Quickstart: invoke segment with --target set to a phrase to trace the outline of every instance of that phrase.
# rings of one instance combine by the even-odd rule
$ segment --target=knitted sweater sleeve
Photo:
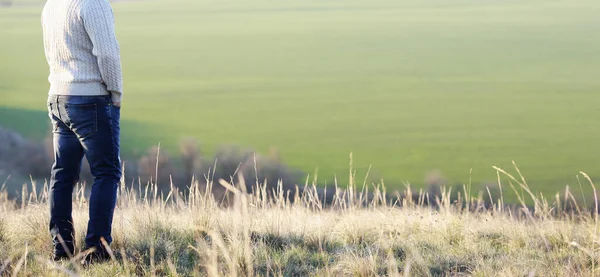
[[[113,13],[108,0],[89,0],[82,6],[81,15],[85,29],[92,43],[93,47],[92,54],[96,56],[101,75],[103,80],[111,94],[113,102],[121,102],[123,94],[123,89],[122,72],[120,56],[120,48],[115,33]]]

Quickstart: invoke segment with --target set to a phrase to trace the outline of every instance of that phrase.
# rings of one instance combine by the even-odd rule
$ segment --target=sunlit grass
[[[122,183],[114,223],[113,261],[84,268],[76,265],[77,256],[70,262],[50,263],[51,248],[47,227],[47,190],[29,192],[24,187],[22,200],[9,201],[4,193],[0,193],[0,273],[16,276],[252,276],[454,276],[462,275],[485,276],[595,276],[598,265],[598,201],[585,208],[568,192],[557,194],[554,200],[530,193],[530,189],[516,167],[515,175],[497,167],[500,185],[512,187],[522,201],[518,206],[506,206],[501,196],[484,204],[485,191],[477,197],[464,199],[471,189],[467,184],[462,190],[463,199],[451,200],[451,191],[444,189],[433,201],[425,192],[413,193],[408,187],[404,193],[389,196],[381,184],[368,186],[352,179],[346,190],[338,190],[331,203],[324,203],[315,186],[309,185],[296,191],[283,191],[281,185],[269,190],[265,184],[244,181],[241,175],[234,178],[235,182],[220,181],[215,185],[209,177],[207,187],[193,183],[186,191],[159,192],[156,186],[129,188]],[[79,186],[74,196],[74,215],[80,248],[87,217],[87,205],[83,187]],[[214,199],[212,191],[218,187],[227,191],[224,198]],[[584,173],[580,174],[586,185],[595,189],[594,182]],[[528,207],[529,200],[536,204]]]

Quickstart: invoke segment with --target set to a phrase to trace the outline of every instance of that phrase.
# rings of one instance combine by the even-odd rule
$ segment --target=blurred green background
[[[582,169],[594,177],[600,175],[600,129],[597,122],[600,117],[600,2],[593,0],[361,0],[156,0],[112,2],[121,46],[126,90],[123,108],[123,154],[134,156],[159,143],[168,150],[176,152],[181,138],[194,137],[200,141],[205,152],[209,153],[225,143],[254,148],[263,153],[277,149],[286,164],[312,173],[318,167],[320,179],[331,184],[334,174],[347,180],[349,152],[353,153],[355,166],[362,175],[372,165],[372,180],[384,179],[388,184],[399,186],[405,181],[420,185],[429,171],[438,170],[452,183],[493,181],[497,178],[492,165],[508,168],[514,159],[536,190],[551,194],[576,181],[575,175]],[[48,122],[45,107],[48,68],[44,58],[40,18],[43,1],[15,1],[11,7],[0,8],[0,125],[16,130],[39,141],[48,135]]]

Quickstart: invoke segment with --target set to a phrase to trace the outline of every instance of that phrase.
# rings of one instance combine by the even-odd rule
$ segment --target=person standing
[[[120,110],[123,93],[123,84],[119,45],[115,33],[113,12],[108,0],[47,0],[42,13],[42,24],[45,54],[50,70],[49,80],[50,86],[47,106],[53,129],[54,163],[52,167],[49,196],[50,216],[50,231],[54,246],[53,259],[58,260],[73,257],[75,250],[75,233],[72,215],[72,194],[75,185],[78,181],[84,155],[89,163],[94,180],[89,201],[89,219],[84,251],[89,253],[82,262],[96,262],[110,259],[105,246],[112,242],[111,232],[118,187],[121,178],[120,143]]]

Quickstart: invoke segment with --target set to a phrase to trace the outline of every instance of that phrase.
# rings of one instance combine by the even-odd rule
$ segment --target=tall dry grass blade
[[[538,198],[530,189],[515,162],[513,161],[514,166],[521,178],[522,183],[518,181],[515,177],[503,170],[499,168],[494,166],[494,168],[507,176],[520,185],[521,189],[525,190],[530,196],[534,202],[534,214],[541,215],[542,219],[547,220],[551,212],[548,208],[547,202],[542,197]],[[525,212],[526,212],[526,216],[530,218],[531,222],[533,222],[535,227],[540,231],[542,229],[541,222],[536,221],[531,214],[529,210],[523,197],[521,197],[514,187],[510,181],[509,183],[515,192],[517,194]],[[544,235],[539,231],[539,236],[545,244],[547,250],[550,251],[550,244]]]
[[[152,277],[156,276],[156,272],[155,257],[155,249],[154,242],[152,242],[150,249],[150,267],[151,275]]]
[[[561,196],[559,192],[558,191],[555,195],[554,206],[556,209],[557,213],[560,212],[560,214],[564,214],[564,209],[566,208],[562,205],[564,205],[567,203],[563,204],[561,200]],[[568,193],[568,185],[566,189],[565,188],[565,193],[564,197],[566,198]]]
[[[100,240],[105,249],[109,255],[112,261],[116,261],[115,255],[114,254],[110,246],[104,238],[105,237],[101,237]]]
[[[220,184],[229,191],[237,195],[241,193],[239,190],[232,185],[226,181],[220,178],[219,183]]]
[[[521,182],[517,182],[521,187],[523,189],[528,193],[534,202],[534,211],[536,214],[540,214],[545,217],[547,218],[551,211],[547,210],[548,206],[543,200],[542,197],[537,197],[531,190],[528,184],[525,179],[524,175],[521,172],[515,161],[512,161],[512,163],[519,176],[520,176]],[[542,201],[539,200],[541,199]]]
[[[412,192],[410,183],[406,182],[404,183],[405,191],[405,196],[403,200],[402,206],[406,208],[410,208],[414,207],[413,196],[412,198],[413,193]]]
[[[503,189],[499,171],[496,171],[497,179],[498,187],[499,185],[500,198],[498,202],[498,210],[501,212],[503,212],[504,208],[504,200]]]
[[[172,178],[171,179],[170,189],[169,191],[166,198],[163,203],[162,208],[164,210],[169,202],[170,199],[173,194],[174,189],[175,190],[173,185]]]
[[[469,182],[465,189],[465,195],[466,205],[467,211],[470,211],[472,203],[472,176],[473,170],[471,167],[469,175]],[[468,216],[468,213],[465,215]]]
[[[259,182],[258,177],[258,173],[257,164],[256,153],[253,153],[253,167],[255,175],[255,183],[258,187]]]
[[[47,179],[46,181],[45,179],[44,184],[42,191],[42,202],[48,202],[49,196],[49,184]]]
[[[568,184],[566,188],[565,187],[565,192],[563,197],[562,213],[565,214],[566,214],[566,210],[568,205],[569,195],[571,195],[570,190]],[[557,199],[558,201],[560,197],[560,193],[557,193]]]
[[[359,201],[359,206],[363,206],[368,200],[368,198],[369,192],[367,183],[372,167],[372,165],[369,165],[365,176],[363,182],[360,194]]]
[[[90,248],[80,252],[69,260],[69,262],[73,265],[76,270],[76,272],[81,272],[81,268],[79,264],[79,263],[83,258],[92,253],[97,249],[95,247],[91,247],[93,248]]]
[[[596,188],[594,183],[587,173],[586,173],[582,171],[579,173],[586,178],[590,184],[593,190],[594,196],[594,212],[595,210],[594,219],[595,222],[597,225],[598,221],[599,207],[598,196]]]
[[[14,277],[18,276],[22,266],[26,263],[26,259],[28,254],[28,245],[29,244],[25,243],[25,251],[24,253],[15,266],[13,270],[12,276]]]
[[[59,242],[67,254],[70,260],[71,259],[73,258],[73,254],[75,253],[71,253],[68,246],[67,246],[66,242],[65,242],[60,234],[57,234],[57,239],[58,237]]]
[[[21,209],[25,209],[26,205],[26,201],[27,197],[26,197],[28,189],[27,190],[27,185],[26,183],[22,185],[21,200]]]
[[[244,265],[246,272],[246,276],[254,276],[254,270],[253,266],[251,245],[249,216],[248,207],[249,206],[246,188],[246,183],[243,174],[239,174],[238,178],[239,180],[239,186],[242,192],[242,193],[237,195],[236,203],[240,208],[239,213],[242,223],[241,227],[244,251],[243,255],[244,261]]]
[[[580,176],[578,175],[577,174],[576,178],[578,182],[580,189],[583,203],[585,208],[588,208],[586,196],[584,192],[583,187],[581,183]]]
[[[5,191],[7,183],[11,178],[12,175],[8,175],[7,177],[2,184],[2,186],[0,186],[0,191]]]
[[[591,186],[593,190],[594,196],[594,232],[592,241],[592,245],[595,245],[595,242],[599,239],[598,236],[598,223],[599,209],[598,196],[596,188],[594,183],[587,173],[586,173],[582,171],[579,173],[586,179],[587,179]],[[595,275],[596,273],[597,261],[595,258],[592,263],[592,271]],[[593,256],[596,257],[596,251],[598,251],[597,247],[593,247],[592,252]]]
[[[202,261],[203,257],[207,256],[207,259],[211,262],[207,263],[205,262],[200,265],[204,267],[207,276],[212,277],[219,277],[218,264],[218,258],[215,249],[216,247],[214,243],[208,245],[202,242],[197,242],[202,245],[200,247],[206,246],[202,248],[207,250],[202,251],[199,247],[193,247],[195,246],[189,245],[188,247],[196,252],[200,256]],[[199,276],[198,274],[193,276]]]
[[[33,203],[38,203],[37,188],[37,184],[35,180],[34,180],[32,175],[30,175],[30,181],[32,185],[32,191],[30,197],[29,205],[31,205]]]
[[[400,277],[400,274],[398,270],[398,266],[392,250],[390,249],[388,252],[387,262],[388,264],[388,276],[393,277]]]
[[[167,265],[169,269],[170,276],[177,277],[180,275],[177,273],[177,269],[175,265],[173,264],[172,259],[170,256],[168,257],[167,258]]]
[[[157,148],[156,160],[155,175],[155,183],[158,183],[159,163],[160,153],[161,145],[159,141]]]
[[[522,183],[526,185],[527,183],[525,179],[523,174],[521,172],[515,161],[513,159],[512,163],[514,167],[521,179]]]
[[[125,270],[125,275],[128,276],[132,276],[132,275],[129,269],[129,266],[127,257],[126,252],[124,249],[125,248],[120,248],[121,257],[123,262],[123,267]]]
[[[492,195],[488,186],[486,186],[486,191],[487,189],[488,196],[490,200],[491,205],[494,212],[495,213],[497,212],[496,209]]]
[[[354,171],[353,162],[353,154],[352,151],[349,155],[349,181],[347,189],[348,196],[347,197],[348,205],[352,210],[354,207],[354,194],[356,190],[355,185],[355,176],[356,172]]]
[[[213,240],[213,245],[215,254],[217,253],[216,248],[217,248],[221,251],[222,255],[221,255],[225,260],[229,273],[231,277],[237,277],[237,269],[236,260],[233,259],[236,257],[231,254],[224,241],[222,235],[217,232],[211,231],[210,236]],[[213,262],[216,268],[218,267],[218,263],[216,259],[217,255],[215,255],[215,259]],[[216,269],[215,274],[218,274]]]
[[[575,207],[578,216],[583,214],[582,211],[573,194],[569,191],[569,193],[568,197],[571,201],[571,205]],[[565,197],[567,197],[566,195]],[[565,205],[566,207],[566,204]],[[585,206],[584,207],[585,209]]]
[[[524,197],[516,188],[513,184],[513,183],[509,181],[509,185],[513,191],[516,195],[518,200],[521,205],[524,212],[529,216],[531,216],[529,209],[526,204],[526,201]],[[518,180],[513,176],[509,173],[499,167],[493,166],[494,169],[498,172],[503,174],[508,177],[515,182],[519,184],[520,184]]]
[[[67,246],[66,242],[65,242],[60,234],[57,234],[57,236],[61,245],[66,252],[68,257],[69,257],[69,261],[73,266],[75,270],[77,273],[81,272],[81,268],[78,262],[77,256],[74,256],[75,253],[71,253],[68,247]]]

